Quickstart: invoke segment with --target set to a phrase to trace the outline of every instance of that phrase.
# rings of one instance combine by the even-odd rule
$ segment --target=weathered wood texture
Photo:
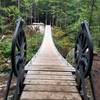
[[[75,70],[61,55],[60,55],[55,46],[52,39],[51,32],[51,28],[50,26],[46,26],[44,39],[42,44],[38,52],[37,53],[27,65],[26,64],[25,70],[27,70],[28,71],[25,77],[25,81],[24,82],[25,86],[23,90],[23,92],[20,99],[23,100],[81,100],[81,98],[76,87],[76,84],[74,75],[71,73],[76,71]]]

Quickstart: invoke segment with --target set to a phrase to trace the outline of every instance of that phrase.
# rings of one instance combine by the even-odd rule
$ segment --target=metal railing
[[[16,78],[16,87],[13,95],[12,100],[18,100],[21,94],[23,87],[24,73],[25,73],[24,70],[25,63],[26,49],[26,39],[25,34],[23,28],[24,22],[22,18],[19,18],[16,23],[16,27],[15,31],[13,35],[12,43],[11,52],[11,64],[12,66],[11,71],[9,77],[9,79],[7,85],[6,93],[4,99],[5,100],[7,100],[9,94],[11,83],[13,76],[13,74]]]
[[[77,86],[80,93],[83,99],[84,100],[89,100],[88,93],[88,84],[86,80],[89,80],[90,81],[90,85],[92,93],[93,98],[91,99],[96,100],[95,91],[93,79],[92,75],[92,71],[93,55],[93,45],[91,35],[89,28],[89,25],[87,21],[83,21],[83,23],[81,25],[81,29],[77,36],[75,48],[75,59],[76,75],[76,81],[78,85],[79,86]]]

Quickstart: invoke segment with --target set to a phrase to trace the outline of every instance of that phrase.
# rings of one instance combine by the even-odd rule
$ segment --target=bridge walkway
[[[71,73],[76,71],[75,70],[72,65],[69,64],[60,54],[57,50],[54,44],[52,37],[51,26],[47,25],[45,29],[45,33],[43,42],[40,48],[37,53],[25,67],[25,71],[26,69],[28,71],[26,75],[25,76],[25,80],[24,82],[25,86],[20,99],[23,100],[81,100],[81,97],[76,87],[77,85],[75,81],[75,76]]]

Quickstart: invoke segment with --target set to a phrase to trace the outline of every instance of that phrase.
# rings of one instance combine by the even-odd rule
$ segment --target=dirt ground
[[[94,56],[93,68],[93,72],[94,82],[96,94],[96,100],[100,100],[100,52],[99,54]],[[1,75],[0,78],[0,100],[2,100],[4,96],[5,92],[6,82],[7,84],[8,75],[4,76],[5,75]],[[15,83],[15,82],[16,81],[12,82]]]
[[[4,100],[3,99],[5,93],[5,89],[7,82],[7,78],[9,77],[2,75],[0,77],[0,100]]]
[[[5,74],[7,75],[1,75],[0,78],[0,100],[3,100],[4,97],[6,92],[5,93],[6,89],[7,83],[8,82],[9,74]],[[16,80],[15,79],[17,78],[13,77],[12,82],[11,89],[10,93],[9,98],[13,95],[12,94],[14,91],[16,83]],[[9,100],[11,100],[10,98]]]
[[[94,56],[93,68],[93,72],[94,82],[96,93],[96,100],[100,100],[100,52],[99,54]]]

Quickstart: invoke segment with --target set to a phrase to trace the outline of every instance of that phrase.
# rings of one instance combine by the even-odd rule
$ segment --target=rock
[[[13,96],[14,95],[9,95],[7,100],[12,100]]]
[[[7,86],[6,84],[2,84],[1,86],[0,84],[0,89],[2,89]]]
[[[10,65],[11,61],[10,58],[9,60],[8,58],[7,63],[9,63]]]
[[[96,56],[98,55],[98,52],[94,51],[93,50],[93,55]]]
[[[2,36],[0,41],[2,41],[7,37],[4,35]]]
[[[74,47],[73,49],[68,52],[70,53],[68,53],[66,58],[69,63],[73,65],[74,65]]]
[[[0,75],[1,77],[5,77],[7,75],[5,73],[1,73]]]

